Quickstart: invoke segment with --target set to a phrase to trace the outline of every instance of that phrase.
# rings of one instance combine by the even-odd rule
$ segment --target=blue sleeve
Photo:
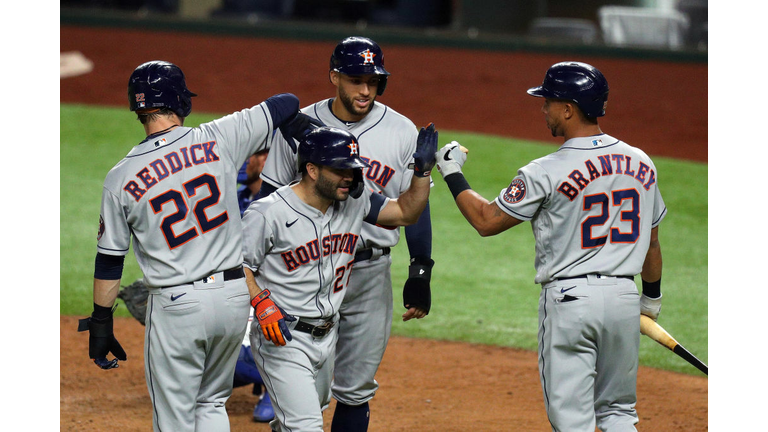
[[[277,188],[270,184],[264,181],[263,180],[259,191],[253,201],[258,200],[267,196],[274,192]]]
[[[431,258],[432,242],[432,238],[431,219],[429,202],[428,201],[426,207],[416,223],[405,227],[404,229],[409,252],[411,258],[418,257],[422,257]]]
[[[97,253],[95,261],[95,265],[94,278],[104,280],[118,280],[122,278],[122,274],[125,256],[121,255],[117,256]]]
[[[269,110],[273,123],[275,129],[299,112],[299,99],[294,95],[290,93],[282,93],[268,98],[265,102]]]
[[[369,212],[366,216],[364,220],[367,223],[375,225],[378,219],[380,211],[386,200],[386,199],[382,194],[372,193],[370,196],[371,207]]]

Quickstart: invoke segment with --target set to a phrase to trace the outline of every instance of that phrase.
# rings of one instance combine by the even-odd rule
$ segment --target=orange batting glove
[[[265,338],[270,341],[279,346],[286,346],[286,340],[291,342],[292,338],[286,322],[294,322],[296,318],[286,313],[283,309],[278,306],[269,298],[270,294],[269,290],[265,289],[251,300],[251,304],[255,309],[255,314]]]

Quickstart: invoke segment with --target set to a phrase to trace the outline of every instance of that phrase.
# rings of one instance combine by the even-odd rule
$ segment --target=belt
[[[242,266],[222,271],[224,281],[236,280],[245,277],[244,271]],[[179,286],[179,285],[183,285],[192,284],[196,282],[201,282],[205,283],[210,276],[219,272],[215,272],[210,275],[198,281],[194,281],[184,284],[175,285],[171,286],[160,287],[161,289]]]
[[[374,254],[374,250],[378,248],[370,248],[372,249],[367,249],[359,251],[355,255],[354,262],[366,261],[372,258]],[[385,247],[377,250],[381,251],[381,253],[379,256],[388,255],[390,254],[391,250],[389,247]]]
[[[580,276],[566,277],[553,279],[555,280],[553,281],[559,281],[577,279],[583,279],[587,278],[588,275],[582,275]],[[634,276],[615,276],[596,274],[592,274],[590,275],[595,276],[599,278],[604,277],[611,277],[622,278],[632,280],[634,281]]]
[[[306,322],[299,319],[294,328],[295,330],[310,334],[314,337],[319,338],[324,337],[331,330],[334,325],[333,321],[328,321],[324,322],[320,325],[312,325]]]

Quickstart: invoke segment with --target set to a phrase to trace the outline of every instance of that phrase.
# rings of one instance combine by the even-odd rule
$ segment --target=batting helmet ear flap
[[[364,187],[363,173],[361,169],[355,169],[354,171],[352,184],[350,186],[350,196],[355,199],[360,197],[363,193]]]

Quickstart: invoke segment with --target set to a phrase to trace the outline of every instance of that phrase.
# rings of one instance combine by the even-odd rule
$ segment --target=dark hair
[[[175,115],[174,111],[173,111],[166,107],[162,107],[156,110],[147,112],[145,111],[143,112],[139,110],[136,111],[137,115],[137,119],[141,122],[142,125],[147,124],[148,122],[157,120],[161,116],[166,116]]]

